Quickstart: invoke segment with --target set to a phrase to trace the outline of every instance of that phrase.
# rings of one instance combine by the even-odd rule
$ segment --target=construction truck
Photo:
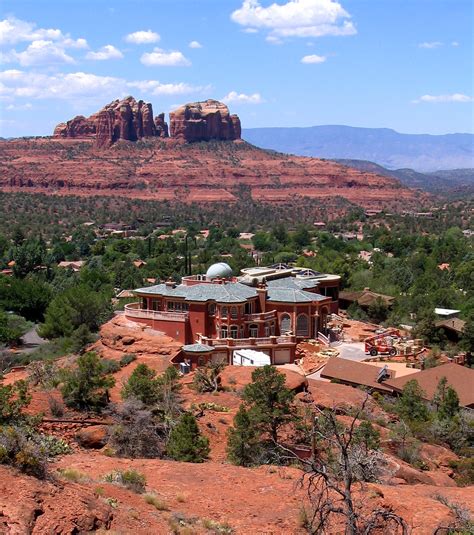
[[[421,340],[408,340],[403,338],[399,330],[395,329],[388,329],[366,339],[365,342],[365,353],[373,357],[380,355],[399,356],[416,356],[424,350]]]

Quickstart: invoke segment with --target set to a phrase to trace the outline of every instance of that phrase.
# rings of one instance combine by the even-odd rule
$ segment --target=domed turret
[[[206,278],[210,279],[221,278],[231,278],[233,274],[232,269],[228,264],[223,262],[219,262],[211,265],[208,269],[206,273]]]

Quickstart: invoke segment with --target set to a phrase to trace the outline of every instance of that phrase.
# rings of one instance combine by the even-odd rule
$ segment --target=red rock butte
[[[169,136],[168,125],[165,121],[164,112],[154,118],[152,104],[134,98],[130,96],[123,99],[113,101],[94,114],[87,118],[80,115],[64,123],[58,124],[54,130],[53,137],[58,138],[91,138],[95,139],[97,147],[108,147],[119,140],[136,141],[144,138]],[[176,138],[187,142],[217,140],[235,140],[241,138],[241,129],[240,120],[237,115],[231,115],[227,106],[219,101],[209,99],[205,101],[186,104],[170,113],[170,125],[171,135]]]
[[[0,190],[62,195],[101,196],[125,196],[129,198],[186,203],[233,202],[247,200],[299,206],[302,198],[331,210],[351,203],[369,209],[401,211],[430,202],[430,196],[402,186],[397,180],[344,166],[329,160],[294,156],[261,149],[242,140],[240,120],[236,115],[231,115],[226,105],[214,100],[186,104],[171,112],[169,130],[163,113],[153,117],[152,104],[131,97],[115,100],[90,117],[79,116],[56,127],[52,137],[0,140]]]

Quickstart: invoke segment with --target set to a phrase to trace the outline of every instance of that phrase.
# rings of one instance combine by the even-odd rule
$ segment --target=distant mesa
[[[170,130],[163,112],[154,118],[152,104],[130,97],[120,100],[115,100],[90,117],[78,116],[67,122],[58,124],[54,130],[53,136],[57,138],[94,138],[98,147],[108,147],[119,140],[136,141],[143,138],[156,137],[165,138],[169,136],[169,129],[174,138],[188,142],[216,140],[235,140],[241,138],[241,126],[239,116],[231,115],[227,106],[219,101],[211,100],[186,104],[170,113]]]

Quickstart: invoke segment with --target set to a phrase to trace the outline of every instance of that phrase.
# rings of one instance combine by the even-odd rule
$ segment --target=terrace
[[[140,303],[136,302],[127,304],[124,307],[125,316],[134,319],[143,319],[167,321],[177,321],[186,322],[189,317],[189,312],[183,312],[157,311],[150,309],[144,309],[140,307]]]

